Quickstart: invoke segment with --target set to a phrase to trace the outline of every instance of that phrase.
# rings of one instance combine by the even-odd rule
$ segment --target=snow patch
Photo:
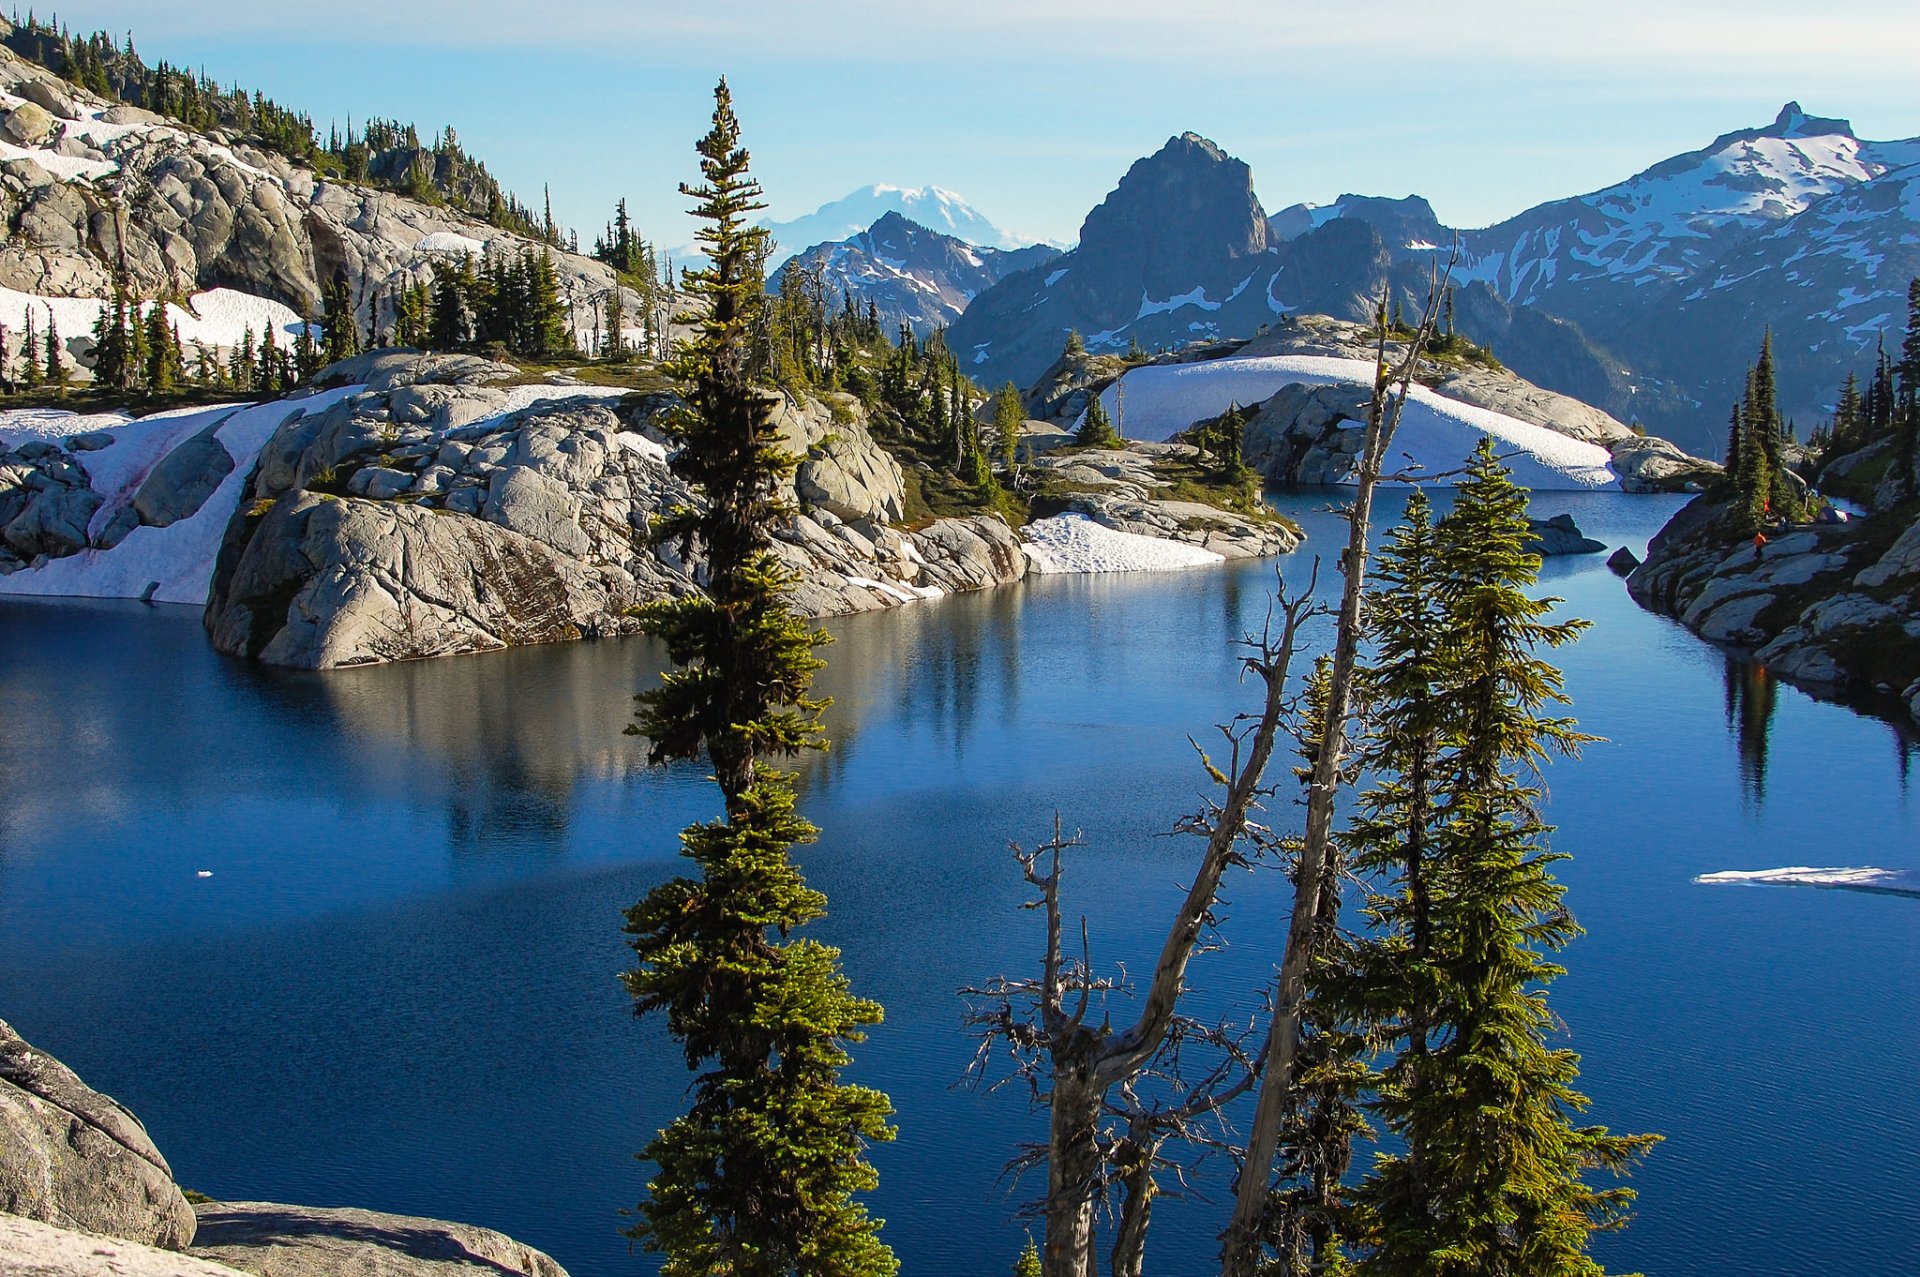
[[[1068,513],[1034,521],[1022,529],[1023,547],[1033,571],[1040,573],[1078,573],[1176,570],[1224,562],[1222,555],[1189,544],[1110,529],[1081,514]]]
[[[94,489],[108,498],[93,521],[96,527],[131,500],[155,465],[172,449],[217,421],[216,437],[236,463],[233,470],[194,514],[165,528],[139,526],[111,550],[90,549],[0,577],[0,595],[152,599],[159,602],[203,604],[207,601],[216,555],[264,445],[286,420],[300,413],[317,413],[364,387],[351,386],[300,399],[162,414],[112,427],[117,442],[104,450],[82,455]]]
[[[1176,365],[1153,365],[1132,370],[1102,392],[1101,400],[1118,429],[1128,439],[1163,441],[1201,420],[1217,416],[1234,404],[1251,409],[1288,385],[1351,385],[1363,391],[1372,385],[1374,364],[1365,360],[1300,355],[1226,359]],[[1617,482],[1608,450],[1492,410],[1450,399],[1417,385],[1412,388],[1388,462],[1390,469],[1408,470],[1416,466],[1428,474],[1457,469],[1484,436],[1491,436],[1507,458],[1517,483],[1536,490],[1575,490],[1607,487]]]

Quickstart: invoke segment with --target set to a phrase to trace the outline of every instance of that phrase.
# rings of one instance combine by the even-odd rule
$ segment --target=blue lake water
[[[699,768],[649,771],[622,727],[660,657],[648,640],[572,645],[320,676],[260,670],[212,654],[193,610],[51,603],[0,605],[0,1016],[142,1116],[183,1183],[218,1197],[364,1206],[486,1223],[548,1250],[578,1277],[652,1272],[619,1234],[646,1178],[633,1154],[681,1103],[686,1073],[658,1024],[632,1019],[621,987],[620,910],[677,868],[675,831],[716,804]],[[1692,884],[1702,871],[1804,864],[1920,868],[1920,813],[1906,781],[1910,746],[1887,724],[1805,698],[1634,607],[1599,556],[1550,563],[1543,585],[1595,625],[1562,659],[1583,727],[1609,739],[1549,776],[1569,902],[1586,928],[1552,997],[1584,1062],[1594,1121],[1668,1136],[1638,1176],[1639,1219],[1595,1248],[1611,1270],[1687,1275],[1919,1272],[1920,901],[1857,893]],[[1264,615],[1271,563],[1142,576],[1060,578],[838,622],[826,674],[834,751],[808,766],[804,810],[824,831],[803,861],[833,906],[817,934],[844,947],[854,986],[888,1008],[854,1072],[893,1094],[901,1137],[874,1152],[883,1180],[873,1204],[912,1277],[972,1277],[1008,1269],[1024,1235],[1013,1211],[1036,1185],[1008,1186],[999,1168],[1036,1128],[1019,1095],[956,1086],[971,1055],[958,987],[1033,966],[1038,935],[1006,842],[1041,840],[1056,810],[1090,842],[1069,871],[1100,962],[1148,963],[1195,848],[1164,833],[1204,789],[1186,739],[1249,703],[1230,644]],[[1274,869],[1229,880],[1228,951],[1204,958],[1193,979],[1210,1006],[1249,1009],[1275,957],[1289,888]],[[1224,1207],[1218,1171],[1197,1181],[1214,1200],[1171,1202],[1156,1217],[1148,1270],[1165,1277],[1206,1274]],[[1675,500],[1543,493],[1536,514],[1572,510],[1591,536],[1642,550]],[[1308,548],[1280,563],[1291,582],[1342,542],[1322,495],[1278,498],[1310,527]]]

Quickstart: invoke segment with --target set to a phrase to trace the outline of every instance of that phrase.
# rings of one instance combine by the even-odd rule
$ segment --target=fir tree
[[[1893,422],[1896,445],[1892,469],[1895,500],[1911,500],[1916,494],[1916,463],[1920,459],[1920,376],[1920,276],[1909,281],[1907,327],[1902,343],[1900,360],[1895,369],[1898,379],[1893,405]]]
[[[1003,466],[1009,470],[1013,467],[1022,428],[1026,420],[1026,414],[1020,393],[1012,383],[1008,382],[995,395],[994,406],[995,447]]]
[[[1076,435],[1076,442],[1083,446],[1106,448],[1118,447],[1122,442],[1113,426],[1099,395],[1095,394],[1089,396],[1087,407]]]
[[[1547,621],[1555,600],[1530,597],[1540,560],[1529,548],[1526,492],[1513,484],[1487,441],[1475,452],[1450,513],[1425,546],[1417,530],[1396,542],[1398,584],[1430,583],[1387,608],[1380,641],[1396,626],[1426,637],[1398,655],[1414,668],[1385,675],[1403,686],[1397,694],[1382,686],[1384,779],[1366,801],[1356,833],[1382,867],[1399,862],[1372,900],[1382,936],[1353,972],[1366,1015],[1401,1045],[1379,1078],[1374,1110],[1403,1147],[1381,1155],[1355,1192],[1356,1273],[1426,1277],[1596,1277],[1603,1270],[1586,1254],[1591,1233],[1623,1226],[1633,1194],[1623,1187],[1593,1188],[1590,1173],[1623,1174],[1656,1140],[1574,1123],[1588,1102],[1576,1089],[1578,1055],[1548,1042],[1559,1030],[1544,990],[1563,970],[1549,957],[1580,933],[1548,868],[1563,856],[1547,849],[1537,768],[1552,754],[1572,754],[1584,740],[1570,720],[1547,715],[1565,701],[1558,670],[1535,653],[1573,640],[1583,623]],[[1418,837],[1420,874],[1416,886],[1410,841]],[[1424,807],[1415,786],[1423,773],[1428,781]]]
[[[701,872],[659,886],[627,913],[626,930],[639,962],[624,978],[639,1013],[662,1012],[697,1073],[690,1110],[659,1133],[644,1155],[658,1166],[632,1235],[665,1257],[664,1277],[889,1277],[898,1266],[856,1196],[878,1180],[863,1151],[868,1141],[891,1138],[885,1095],[839,1081],[848,1050],[881,1015],[879,1005],[850,995],[836,950],[789,934],[825,912],[824,897],[807,887],[787,852],[817,832],[796,813],[793,778],[768,764],[820,745],[818,702],[807,695],[824,636],[791,613],[783,595],[795,578],[770,550],[769,526],[784,512],[777,493],[797,463],[771,424],[772,400],[750,380],[746,350],[762,292],[763,232],[745,222],[761,206],[724,79],[716,89],[712,129],[698,145],[704,182],[681,189],[695,200],[711,265],[683,278],[701,308],[688,318],[697,334],[678,351],[670,371],[688,385],[687,408],[671,425],[681,444],[672,468],[705,496],[701,509],[680,511],[669,530],[704,544],[709,566],[706,596],[655,605],[645,615],[677,667],[640,700],[639,725],[655,763],[707,755],[724,800],[724,818],[688,827],[682,849]]]
[[[145,386],[150,395],[170,395],[177,387],[177,364],[172,347],[171,329],[162,303],[155,302],[142,322],[144,336],[143,345]]]
[[[322,321],[323,328],[322,357],[325,364],[331,365],[359,354],[361,349],[361,333],[356,315],[351,286],[344,271],[337,272],[322,294]],[[370,307],[370,313],[377,314],[377,310]]]
[[[1042,1277],[1043,1269],[1040,1255],[1034,1239],[1029,1234],[1025,1247],[1013,1268],[1013,1277]]]
[[[44,343],[44,381],[58,393],[64,394],[69,381],[70,371],[63,356],[57,326],[51,308],[49,308]]]

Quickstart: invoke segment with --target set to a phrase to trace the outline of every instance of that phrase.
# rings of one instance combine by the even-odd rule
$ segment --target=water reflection
[[[1760,662],[1725,654],[1723,666],[1725,715],[1738,747],[1743,793],[1754,805],[1764,805],[1766,795],[1769,739],[1778,697],[1777,681]]]

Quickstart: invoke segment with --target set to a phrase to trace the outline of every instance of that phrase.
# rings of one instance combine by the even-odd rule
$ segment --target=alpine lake
[[[217,1198],[346,1205],[481,1223],[545,1249],[578,1277],[652,1273],[658,1264],[621,1236],[648,1176],[635,1154],[684,1103],[688,1072],[660,1023],[635,1019],[622,986],[622,910],[679,868],[677,830],[718,806],[699,765],[653,770],[624,726],[663,659],[650,639],[613,640],[314,675],[251,667],[210,650],[196,609],[76,602],[0,603],[0,1017],[141,1116],[182,1184]],[[1586,935],[1569,948],[1551,1000],[1582,1060],[1591,1121],[1667,1137],[1636,1175],[1638,1218],[1594,1247],[1610,1271],[1677,1277],[1920,1273],[1920,963],[1920,900],[1884,894],[1694,883],[1703,872],[1799,865],[1920,869],[1920,800],[1908,782],[1913,742],[1887,722],[1813,700],[1634,606],[1603,558],[1550,559],[1540,587],[1593,627],[1557,656],[1582,728],[1606,739],[1548,772],[1557,872]],[[869,1199],[909,1277],[988,1277],[1011,1270],[1042,1178],[1004,1179],[1002,1167],[1042,1130],[1022,1085],[970,1087],[962,986],[1037,970],[1040,925],[1007,844],[1044,841],[1056,817],[1087,841],[1068,861],[1068,911],[1085,915],[1096,965],[1148,970],[1198,847],[1168,832],[1208,789],[1191,744],[1255,701],[1238,674],[1236,641],[1265,620],[1276,568],[1297,588],[1321,556],[1320,592],[1336,590],[1337,492],[1274,495],[1309,530],[1308,543],[1287,558],[1171,573],[1051,577],[830,623],[828,753],[803,761],[803,811],[823,832],[799,857],[832,911],[809,933],[841,947],[852,986],[887,1009],[850,1073],[893,1096],[899,1139],[873,1150],[882,1185]],[[1228,877],[1221,949],[1191,973],[1199,1010],[1249,1018],[1278,958],[1291,888],[1278,865]],[[1148,1244],[1148,1271],[1167,1277],[1209,1274],[1228,1202],[1225,1159],[1213,1158],[1162,1199]],[[1572,512],[1587,535],[1639,552],[1683,498],[1542,492],[1533,513]],[[1267,819],[1297,828],[1301,812],[1282,798]],[[1387,494],[1376,521],[1390,525],[1403,498]]]

